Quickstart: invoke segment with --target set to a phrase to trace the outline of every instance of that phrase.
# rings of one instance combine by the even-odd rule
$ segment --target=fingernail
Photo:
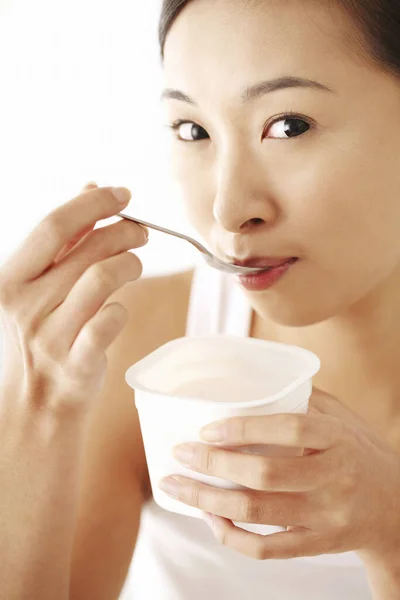
[[[141,228],[144,234],[144,238],[146,243],[148,242],[149,238],[149,232],[147,228],[148,227],[142,226],[141,227]]]
[[[225,437],[225,428],[222,422],[217,424],[213,424],[205,427],[200,431],[200,435],[205,441],[212,442],[220,442],[224,441]]]
[[[179,498],[179,493],[181,488],[181,484],[180,483],[177,479],[173,477],[169,477],[161,481],[159,485],[160,489],[169,495],[175,498]]]
[[[111,190],[116,199],[122,204],[127,204],[128,202],[131,198],[131,192],[126,188],[119,188],[113,187]]]

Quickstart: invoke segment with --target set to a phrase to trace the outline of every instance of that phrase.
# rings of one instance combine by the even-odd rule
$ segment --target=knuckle
[[[314,524],[319,528],[329,531],[330,535],[334,535],[336,532],[340,534],[346,526],[350,523],[352,518],[354,519],[354,515],[351,514],[351,510],[347,507],[343,501],[343,497],[339,499],[337,495],[333,495],[331,489],[327,489],[319,493],[312,504]],[[308,511],[310,515],[310,507],[307,507]]]
[[[37,359],[44,358],[48,361],[55,361],[57,357],[58,353],[58,348],[57,341],[54,339],[42,334],[40,335],[33,335],[32,331],[32,336],[29,342],[30,349],[32,356]]]
[[[64,219],[61,215],[61,213],[56,210],[51,213],[42,221],[41,225],[44,230],[44,234],[49,236],[55,239],[63,240],[64,226]]]
[[[90,236],[93,243],[96,247],[102,249],[103,247],[107,249],[107,244],[108,240],[110,227],[98,227],[100,228],[94,229],[90,232]]]
[[[354,441],[358,440],[359,435],[363,436],[363,431],[352,422],[346,422],[341,419],[335,418],[331,420],[334,422],[335,428],[336,438],[338,442],[350,441]]]
[[[86,347],[94,349],[98,348],[102,342],[102,335],[98,328],[92,325],[93,326],[87,326],[82,329],[80,335],[80,339]]]
[[[350,464],[348,468],[343,472],[340,478],[340,486],[342,489],[342,494],[346,497],[350,497],[357,491],[359,479],[358,474],[358,469]]]
[[[13,284],[6,279],[4,281],[0,274],[0,304],[3,308],[8,309],[12,308],[14,304],[16,298],[18,297],[17,292],[16,285]]]
[[[83,380],[87,386],[87,384],[93,384],[94,389],[101,389],[101,386],[104,381],[104,375],[106,371],[108,363],[107,357],[103,354],[98,355],[96,352],[96,355],[92,355],[90,361],[67,361],[64,367],[65,380],[67,381],[69,386],[77,385],[81,387]]]
[[[99,263],[97,263],[90,266],[87,271],[87,275],[90,280],[91,284],[97,289],[103,290],[104,289],[108,290],[113,288],[115,284],[114,278],[110,271],[103,265]]]
[[[259,468],[255,469],[256,473],[256,482],[258,486],[261,490],[268,490],[274,488],[277,482],[277,478],[278,474],[276,469],[271,461],[263,457],[259,457],[259,462],[258,467]]]
[[[332,459],[336,466],[335,471],[336,475],[335,480],[335,484],[340,486],[343,491],[349,494],[356,490],[359,482],[359,463],[355,456],[350,453],[346,447],[338,447],[333,454]]]
[[[194,482],[188,489],[187,494],[187,500],[190,505],[197,508],[201,508],[202,504],[202,499],[203,493],[202,489],[198,483]]]
[[[217,471],[217,454],[214,448],[210,447],[208,448],[206,447],[200,451],[199,456],[199,464],[200,468],[208,473],[213,474]]]
[[[290,437],[291,441],[294,446],[302,446],[303,442],[308,430],[308,423],[306,415],[289,415],[287,424],[290,430]]]
[[[263,561],[269,558],[267,550],[265,543],[263,539],[255,538],[254,539],[251,548],[251,557],[259,561]]]
[[[122,304],[118,302],[113,302],[106,306],[113,309],[109,312],[107,316],[109,321],[112,326],[126,324],[129,320],[129,310]]]
[[[244,492],[239,498],[239,520],[243,522],[252,523],[262,523],[262,509],[258,502],[253,498]]]
[[[227,438],[240,442],[246,441],[247,437],[247,420],[244,418],[240,418],[236,417],[231,419],[227,421],[225,425]]]
[[[352,516],[350,511],[346,507],[342,507],[335,510],[331,510],[329,516],[329,520],[331,524],[335,530],[343,531],[348,527],[351,522]]]
[[[359,474],[360,466],[358,462],[354,457],[346,456],[346,452],[342,452],[341,468],[342,472],[341,482],[343,486],[347,491],[351,492],[357,489],[357,484],[359,481]]]
[[[34,315],[30,315],[26,310],[24,311],[21,306],[16,312],[14,316],[14,325],[16,325],[21,339],[27,344],[29,344],[31,340],[36,341],[34,340],[39,339],[38,334],[41,324],[40,318]]]

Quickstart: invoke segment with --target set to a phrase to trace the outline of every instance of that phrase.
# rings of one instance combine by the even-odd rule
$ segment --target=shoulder
[[[138,360],[161,345],[171,340],[185,335],[188,308],[193,274],[193,270],[168,275],[143,278],[125,285],[111,299],[120,303],[128,310],[129,318],[124,337],[126,346],[132,344],[137,348],[131,347],[131,352],[135,354],[134,358]],[[132,340],[140,340],[140,349]]]

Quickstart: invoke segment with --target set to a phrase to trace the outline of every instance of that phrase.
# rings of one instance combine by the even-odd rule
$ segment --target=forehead
[[[232,93],[245,82],[258,81],[261,74],[271,78],[286,75],[303,75],[325,81],[328,73],[346,73],[350,62],[354,66],[363,61],[357,51],[359,47],[351,43],[358,33],[348,14],[332,0],[193,0],[185,8],[173,25],[167,38],[165,48],[164,75],[167,85],[172,85],[196,94],[204,91],[205,82],[215,90],[223,82],[227,94],[232,87]]]

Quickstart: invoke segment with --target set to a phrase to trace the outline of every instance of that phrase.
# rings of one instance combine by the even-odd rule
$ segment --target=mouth
[[[246,275],[240,275],[238,278],[242,286],[249,291],[263,291],[272,287],[291,269],[293,265],[299,261],[299,257],[257,257],[240,261],[235,259],[235,264],[246,267],[255,268],[260,268],[259,272]]]
[[[263,270],[259,272],[261,272],[265,270],[269,270],[289,264],[293,264],[299,260],[297,257],[258,257],[255,257],[244,260],[240,260],[234,259],[234,265],[252,268],[259,268]]]

